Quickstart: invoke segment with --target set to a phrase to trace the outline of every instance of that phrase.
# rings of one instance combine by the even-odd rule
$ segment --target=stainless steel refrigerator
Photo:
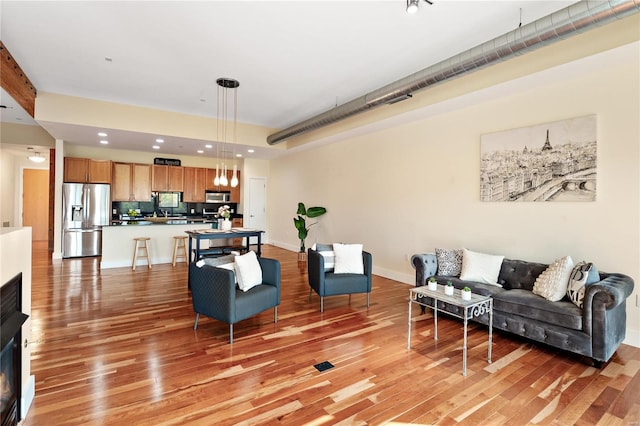
[[[63,229],[62,248],[63,258],[93,256],[101,255],[102,233],[102,226],[109,224],[110,216],[110,184],[95,184],[63,183],[63,213],[62,217],[63,223]]]

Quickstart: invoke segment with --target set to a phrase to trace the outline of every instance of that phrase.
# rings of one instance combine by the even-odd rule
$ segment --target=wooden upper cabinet
[[[81,183],[86,183],[88,179],[88,160],[84,158],[64,157],[64,182]]]
[[[183,191],[183,184],[184,178],[183,171],[183,167],[178,166],[156,165],[152,165],[152,191],[181,192]]]
[[[127,163],[113,163],[113,181],[111,195],[113,201],[129,201],[132,197],[132,165]]]
[[[214,185],[214,180],[216,176],[216,169],[212,169],[208,168],[207,170],[206,168],[206,174],[205,189],[211,191],[215,191],[219,189]]]
[[[183,202],[205,202],[205,182],[207,178],[207,169],[190,167],[183,167],[184,173],[184,181]]]
[[[134,201],[141,201],[146,202],[151,201],[151,166],[146,164],[133,164],[132,192]]]
[[[151,166],[144,164],[114,163],[113,170],[112,201],[141,201],[145,202],[151,200]]]
[[[111,176],[112,162],[109,160],[94,160],[83,158],[65,157],[64,162],[64,182],[81,183],[111,183]]]
[[[88,162],[88,167],[89,183],[112,183],[112,161],[108,160],[93,160],[89,159]]]

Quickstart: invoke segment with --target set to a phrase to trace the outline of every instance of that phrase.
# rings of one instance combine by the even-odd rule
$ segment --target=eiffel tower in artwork
[[[553,149],[550,143],[549,138],[549,129],[547,129],[546,138],[546,140],[544,145],[542,148],[543,153],[545,151],[551,150]]]

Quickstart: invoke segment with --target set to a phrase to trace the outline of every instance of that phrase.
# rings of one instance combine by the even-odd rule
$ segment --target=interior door
[[[49,172],[45,169],[24,169],[23,174],[23,226],[32,226],[32,241],[48,241],[48,218],[49,210],[48,206],[49,194]]]
[[[249,180],[249,191],[248,214],[245,214],[243,223],[245,227],[266,231],[267,226],[266,215],[266,178],[260,177],[251,177]],[[251,244],[257,244],[257,237],[252,237]],[[263,242],[267,240],[266,236],[263,238]]]

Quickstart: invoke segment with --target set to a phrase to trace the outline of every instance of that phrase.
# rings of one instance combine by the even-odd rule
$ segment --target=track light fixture
[[[421,0],[406,0],[406,9],[407,13],[412,14],[413,14],[417,13],[419,6],[419,1]],[[428,0],[423,0],[430,5],[434,4],[433,3],[432,1]]]

